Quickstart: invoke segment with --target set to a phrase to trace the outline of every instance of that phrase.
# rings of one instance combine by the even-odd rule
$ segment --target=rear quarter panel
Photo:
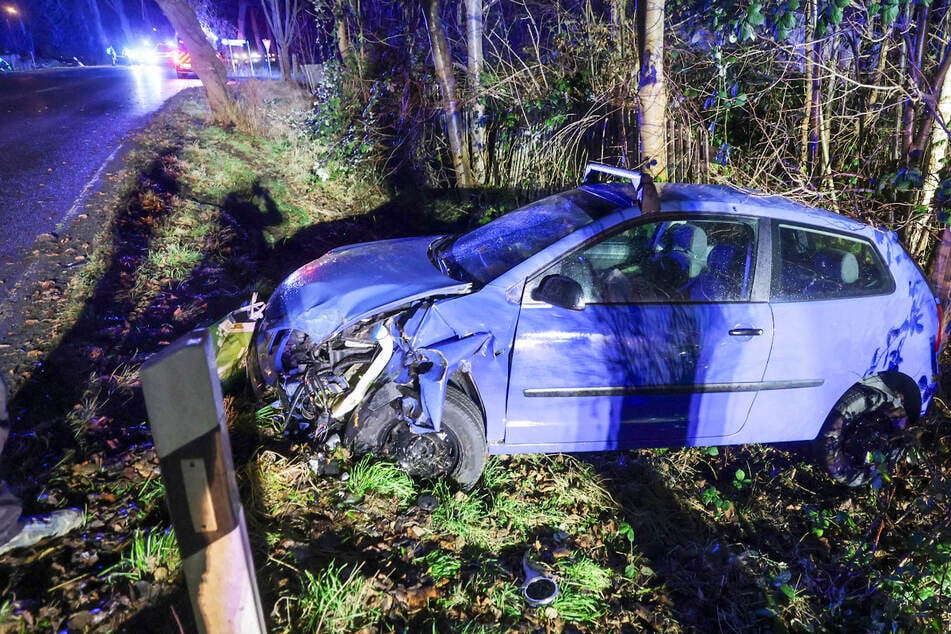
[[[897,288],[890,314],[891,329],[886,338],[875,351],[866,375],[886,370],[898,370],[909,376],[917,384],[922,397],[920,414],[924,414],[934,393],[938,374],[936,345],[941,327],[934,293],[921,270],[900,245],[894,233],[882,235],[880,247],[887,264],[895,277]]]
[[[915,382],[922,396],[921,413],[926,409],[934,389],[936,373],[933,350],[938,328],[934,299],[926,280],[892,233],[869,232],[895,280],[895,290],[887,295],[772,304],[776,334],[765,381],[822,378],[823,384],[815,387],[791,391],[762,392],[758,395],[748,425],[729,441],[739,443],[805,440],[815,438],[828,414],[842,395],[855,383],[867,377],[888,371],[904,373]]]

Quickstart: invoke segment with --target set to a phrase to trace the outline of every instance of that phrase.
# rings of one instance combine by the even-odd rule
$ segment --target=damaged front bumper
[[[485,333],[460,338],[454,337],[429,345],[418,345],[421,327],[426,324],[432,302],[415,305],[391,315],[361,322],[322,342],[315,342],[305,333],[297,330],[268,328],[266,319],[259,320],[249,351],[249,375],[259,394],[271,389],[276,391],[286,430],[306,430],[319,440],[335,431],[344,430],[353,415],[379,391],[385,393],[384,402],[392,406],[395,417],[407,423],[409,431],[419,434],[439,431],[448,383],[453,374],[469,372],[468,360],[486,346],[491,337]]]

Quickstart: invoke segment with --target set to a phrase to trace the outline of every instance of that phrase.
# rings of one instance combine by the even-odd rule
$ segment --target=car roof
[[[861,222],[827,210],[809,206],[780,196],[766,194],[753,190],[743,190],[726,185],[671,183],[660,183],[657,187],[661,203],[661,211],[706,212],[749,214],[790,222],[798,222],[832,230],[860,233],[870,236],[881,231]]]
[[[893,232],[877,228],[840,214],[794,201],[778,195],[770,195],[753,189],[741,189],[730,185],[677,183],[657,183],[656,187],[660,201],[660,213],[669,212],[687,213],[699,212],[747,215],[768,218],[786,222],[807,224],[816,228],[859,234],[874,240],[890,237],[897,240]],[[607,206],[617,208],[637,204],[638,192],[631,183],[612,182],[584,184],[577,189],[604,199]],[[599,218],[605,210],[601,209],[591,215]]]

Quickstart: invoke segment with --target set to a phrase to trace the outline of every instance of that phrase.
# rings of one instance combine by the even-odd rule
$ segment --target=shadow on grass
[[[131,498],[117,502],[106,474],[130,474],[154,458],[145,409],[137,379],[137,368],[148,356],[196,327],[208,326],[248,300],[253,290],[271,288],[293,270],[334,247],[354,242],[439,232],[469,222],[463,213],[450,221],[432,221],[422,201],[440,199],[440,192],[395,200],[366,215],[320,223],[270,247],[265,237],[268,227],[279,225],[284,218],[265,187],[260,185],[227,195],[218,209],[219,232],[207,243],[204,257],[184,281],[139,279],[139,269],[149,258],[158,228],[169,222],[170,206],[183,195],[176,174],[177,146],[157,150],[156,158],[142,169],[139,187],[120,201],[110,226],[110,254],[75,323],[67,325],[56,347],[29,371],[10,404],[14,430],[2,459],[6,477],[24,498],[26,513],[45,510],[50,506],[85,506],[89,520],[85,532],[61,538],[44,557],[0,558],[0,588],[16,588],[17,600],[31,606],[61,605],[56,610],[102,612],[104,604],[120,613],[110,618],[117,624],[139,610],[147,610],[130,622],[143,625],[158,613],[181,615],[182,593],[149,590],[168,586],[157,579],[126,591],[97,575],[118,561],[134,529],[148,523],[170,524],[165,508],[144,515]],[[111,597],[125,592],[128,596],[98,604],[88,596]],[[253,447],[238,447],[246,458],[253,454]],[[82,578],[80,585],[66,579]]]
[[[815,479],[811,470],[803,469],[801,453],[766,447],[724,447],[715,456],[697,460],[671,453],[664,457],[649,450],[586,457],[603,479],[622,509],[619,517],[633,528],[637,551],[645,557],[657,586],[665,588],[680,625],[693,631],[787,631],[797,621],[821,627],[827,617],[828,600],[837,590],[825,587],[830,596],[810,596],[807,589],[799,599],[786,592],[799,592],[800,581],[809,580],[818,568],[837,569],[846,575],[849,565],[830,556],[830,546],[811,535],[806,509],[817,501],[820,492],[824,506],[838,507],[853,493],[841,486]],[[693,471],[671,474],[672,464],[691,462]],[[734,478],[740,467],[752,480],[738,484]],[[764,512],[773,514],[767,522]],[[755,510],[757,518],[746,516]]]

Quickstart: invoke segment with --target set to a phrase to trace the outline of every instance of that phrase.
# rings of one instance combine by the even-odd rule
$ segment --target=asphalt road
[[[178,80],[172,70],[156,67],[119,67],[69,68],[26,73],[0,73],[0,258],[9,261],[30,247],[38,235],[54,232],[72,219],[104,173],[106,165],[121,152],[123,141],[129,132],[144,125],[149,115],[182,88],[199,84],[194,80]]]

